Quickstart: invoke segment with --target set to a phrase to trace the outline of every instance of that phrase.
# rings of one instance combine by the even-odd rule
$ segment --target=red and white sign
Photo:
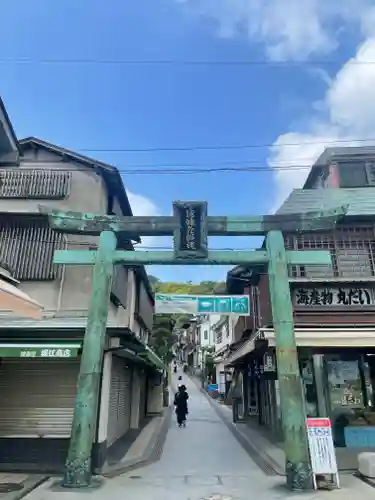
[[[323,474],[328,474],[337,475],[338,473],[335,451],[333,441],[330,418],[307,418],[306,422],[312,469],[314,475]]]

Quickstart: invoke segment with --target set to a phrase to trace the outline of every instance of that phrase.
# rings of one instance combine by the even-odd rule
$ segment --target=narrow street
[[[252,460],[219,417],[205,395],[201,393],[193,381],[183,376],[190,396],[187,428],[178,428],[173,417],[160,460],[148,466],[137,469],[112,479],[107,479],[102,487],[89,491],[91,499],[123,500],[127,499],[152,500],[223,500],[238,499],[273,500],[292,497],[296,499],[350,499],[354,490],[365,499],[373,495],[373,489],[351,476],[346,476],[342,482],[343,489],[329,492],[314,492],[302,494],[290,493],[284,486],[285,481],[283,477],[267,476]],[[78,500],[85,492],[64,490],[57,491],[50,485],[57,479],[54,478],[29,494],[26,500]]]

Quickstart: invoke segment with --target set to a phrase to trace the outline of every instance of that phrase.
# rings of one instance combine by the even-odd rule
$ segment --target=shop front
[[[323,417],[328,416],[331,420],[335,447],[341,448],[341,462],[345,468],[345,449],[348,456],[354,456],[363,449],[375,449],[375,328],[363,327],[344,328],[336,327],[296,328],[295,332],[298,349],[299,364],[306,405],[306,413],[308,417]],[[241,348],[241,352],[234,353],[226,362],[233,364],[246,360],[247,376],[246,400],[247,404],[246,413],[249,418],[255,417],[260,425],[268,429],[276,441],[282,441],[279,387],[275,351],[275,337],[273,329],[262,329]]]
[[[43,343],[0,343],[0,469],[26,469],[34,467],[38,470],[59,470],[64,463],[69,443],[76,393],[77,378],[79,374],[81,342],[63,342],[52,341]]]

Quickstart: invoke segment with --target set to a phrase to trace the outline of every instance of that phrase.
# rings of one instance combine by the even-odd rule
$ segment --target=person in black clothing
[[[174,400],[174,404],[176,408],[175,410],[179,427],[186,427],[186,417],[188,413],[188,408],[187,403],[189,396],[186,390],[186,386],[181,384],[178,391],[175,396]]]

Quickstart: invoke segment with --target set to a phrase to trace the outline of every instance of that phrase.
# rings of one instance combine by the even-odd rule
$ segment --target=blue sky
[[[32,135],[114,164],[122,171],[136,214],[169,214],[174,199],[207,200],[211,215],[238,215],[267,213],[280,203],[292,188],[300,186],[308,170],[279,170],[280,165],[310,165],[328,142],[375,136],[374,100],[375,68],[366,61],[375,59],[375,43],[372,30],[373,1],[357,1],[355,13],[351,9],[351,0],[332,1],[329,9],[320,0],[270,0],[267,5],[259,0],[214,1],[188,0],[125,0],[54,0],[4,0],[2,7],[2,42],[0,52],[0,91],[19,137]],[[269,167],[266,172],[221,172],[185,175],[141,175],[127,172],[138,165],[144,168],[175,167],[190,163],[197,169],[208,164],[214,167],[228,165]],[[169,280],[225,279],[225,268],[204,267],[152,268],[152,273]],[[211,246],[221,248],[253,248],[260,244],[258,239],[216,238]],[[191,147],[218,146],[222,149],[178,151],[128,152],[112,150]],[[246,61],[251,64],[152,64],[144,62],[161,60],[227,62]],[[169,241],[155,239],[144,243],[152,246],[170,246]],[[225,145],[256,145],[250,148],[224,149]],[[347,64],[351,57],[366,64]],[[123,64],[124,60],[138,61],[133,64]]]

